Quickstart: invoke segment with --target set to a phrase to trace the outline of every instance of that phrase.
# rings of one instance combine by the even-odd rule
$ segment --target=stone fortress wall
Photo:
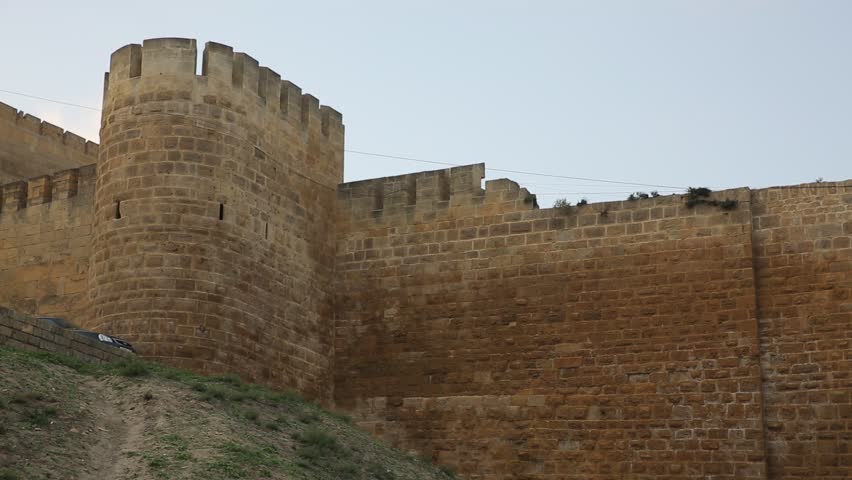
[[[194,39],[152,39],[114,52],[105,85],[90,281],[91,321],[87,326],[131,339],[143,355],[204,372],[236,371],[249,379],[296,388],[316,398],[330,399],[333,326],[332,286],[334,253],[333,216],[337,185],[343,180],[343,128],[341,115],[251,58],[224,45],[209,43],[204,48],[201,75],[196,75],[197,51]]]
[[[24,181],[31,178],[64,170],[93,164],[97,161],[98,145],[79,136],[26,113],[0,102],[0,167],[0,185],[16,181]]]
[[[686,206],[681,195],[589,205],[568,210],[535,208],[527,192],[508,180],[489,181],[482,190],[483,165],[349,183],[339,187],[338,244],[339,297],[335,355],[335,398],[339,407],[361,413],[362,425],[404,447],[419,450],[473,478],[715,478],[848,478],[852,468],[851,340],[852,336],[852,181],[755,190],[739,189],[715,193],[712,199],[739,201],[730,212],[711,205]]]
[[[66,315],[88,327],[128,338],[145,356],[206,373],[234,371],[252,380],[289,387],[353,413],[359,424],[396,444],[431,457],[473,479],[651,478],[655,479],[848,478],[852,469],[852,348],[852,181],[713,193],[713,199],[738,201],[731,211],[712,205],[686,206],[681,196],[592,204],[567,210],[538,208],[534,195],[507,179],[484,182],[484,164],[342,184],[343,127],[340,115],[248,56],[223,45],[207,43],[197,76],[197,49],[193,39],[153,39],[115,51],[106,82],[98,165],[60,171],[33,170],[27,181],[3,184],[0,208],[0,302],[30,313]],[[0,151],[26,151],[32,136],[0,137]]]
[[[98,145],[0,102],[0,302],[19,311],[49,315],[78,316],[84,308],[88,286],[87,279],[91,240],[92,212]]]

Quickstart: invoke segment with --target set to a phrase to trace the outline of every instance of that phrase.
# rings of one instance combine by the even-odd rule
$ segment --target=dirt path
[[[120,400],[121,396],[107,380],[94,379],[86,382],[85,387],[91,390],[90,396],[93,400],[90,407],[94,418],[95,441],[89,448],[88,467],[79,478],[79,480],[97,480],[134,478],[139,472],[139,458],[130,452],[140,452],[143,446],[144,420],[144,409],[137,406],[128,406]]]

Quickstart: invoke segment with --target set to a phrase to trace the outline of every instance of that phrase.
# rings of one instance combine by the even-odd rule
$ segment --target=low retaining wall
[[[132,357],[131,353],[112,347],[104,345],[92,339],[58,327],[43,320],[19,314],[4,307],[0,307],[0,346],[8,346],[22,349],[54,352],[72,356],[81,360],[100,363]]]

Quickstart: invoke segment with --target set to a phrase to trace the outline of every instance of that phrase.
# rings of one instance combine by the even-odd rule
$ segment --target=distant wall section
[[[63,170],[96,163],[98,152],[98,145],[74,134],[31,115],[23,113],[8,105],[0,103],[0,168],[0,184],[22,180]]]
[[[84,319],[88,284],[88,269],[91,250],[95,179],[95,164],[84,167],[66,170],[22,181],[0,185],[0,305],[6,305],[21,313],[64,316],[81,323]]]

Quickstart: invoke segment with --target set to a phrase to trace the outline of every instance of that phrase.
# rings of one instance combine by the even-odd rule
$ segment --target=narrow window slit
[[[268,241],[269,235],[269,225],[267,221],[265,224],[265,230],[264,235],[266,240],[267,239]]]
[[[382,210],[384,203],[384,184],[378,184],[374,192],[374,210]]]
[[[219,207],[219,211],[218,218],[220,221],[224,220],[224,204],[222,203],[220,203]]]
[[[115,219],[121,219],[122,217],[120,208],[121,202],[122,201],[117,200],[115,203]]]

